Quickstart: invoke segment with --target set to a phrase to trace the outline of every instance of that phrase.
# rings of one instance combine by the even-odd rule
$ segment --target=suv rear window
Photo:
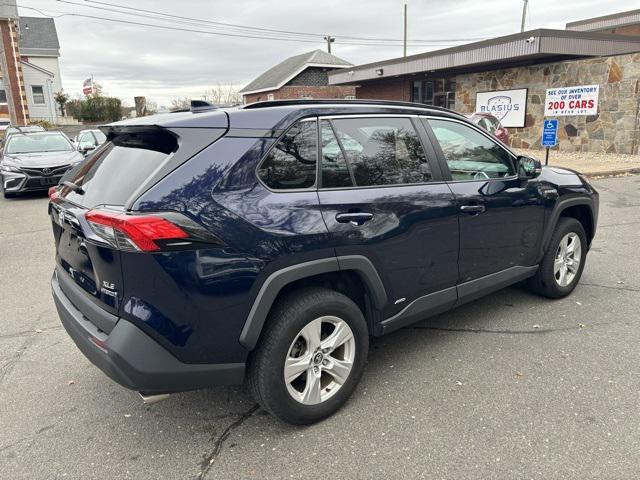
[[[317,147],[317,129],[315,120],[303,120],[292,126],[283,136],[265,158],[258,169],[258,176],[268,187],[277,190],[302,189],[314,186],[316,181]]]
[[[138,127],[136,128],[122,129],[110,134],[107,142],[77,167],[71,170],[62,180],[71,182],[81,187],[84,193],[79,193],[63,186],[60,194],[75,204],[89,208],[99,205],[124,205],[137,188],[145,182],[151,175],[178,147],[177,137],[172,133],[159,127]]]

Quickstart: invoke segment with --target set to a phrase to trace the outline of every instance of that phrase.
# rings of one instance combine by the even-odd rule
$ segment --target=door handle
[[[464,205],[460,207],[460,210],[464,213],[475,215],[482,213],[486,211],[486,207],[483,205]]]
[[[336,214],[335,218],[337,222],[342,223],[350,223],[355,226],[359,226],[372,219],[374,214],[366,212],[350,212],[348,213],[340,213]]]

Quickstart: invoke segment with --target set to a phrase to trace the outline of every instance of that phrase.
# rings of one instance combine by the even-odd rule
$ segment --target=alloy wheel
[[[355,356],[356,342],[352,331],[346,321],[334,316],[324,316],[313,320],[309,323],[299,332],[289,348],[283,371],[286,386],[289,393],[296,401],[306,405],[315,405],[326,401],[338,392],[347,379],[353,367]]]
[[[571,284],[576,277],[580,266],[581,258],[581,241],[578,235],[574,232],[570,232],[563,237],[558,246],[555,257],[554,264],[554,276],[557,283],[560,287],[565,287]]]

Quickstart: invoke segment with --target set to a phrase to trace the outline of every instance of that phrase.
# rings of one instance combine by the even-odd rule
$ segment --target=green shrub
[[[83,122],[110,122],[119,120],[121,117],[121,99],[113,97],[107,97],[99,95],[92,95],[82,99],[78,99],[72,100],[66,103],[66,110],[67,114]]]

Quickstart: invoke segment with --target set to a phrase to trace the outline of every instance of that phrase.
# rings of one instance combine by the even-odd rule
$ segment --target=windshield
[[[14,134],[10,138],[5,149],[6,154],[36,153],[43,152],[65,152],[74,150],[72,145],[62,134],[26,135]]]

